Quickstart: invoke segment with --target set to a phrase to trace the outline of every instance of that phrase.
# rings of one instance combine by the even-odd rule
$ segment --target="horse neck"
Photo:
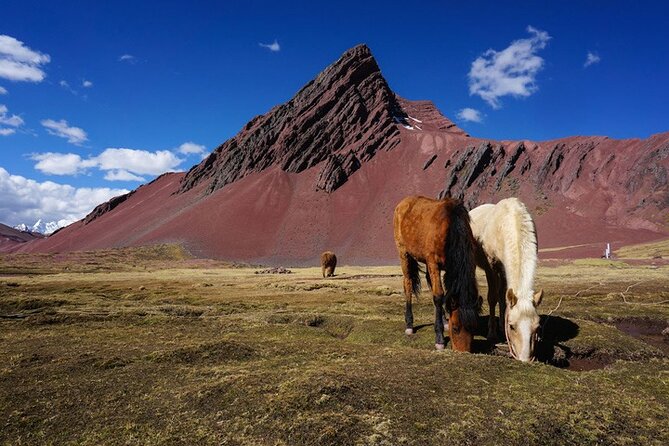
[[[505,245],[505,255],[504,264],[506,271],[507,287],[513,289],[519,301],[533,302],[534,284],[534,279],[536,271],[537,259],[537,245],[534,224],[530,216],[527,212],[515,212],[512,217],[513,222],[505,228],[510,229]]]

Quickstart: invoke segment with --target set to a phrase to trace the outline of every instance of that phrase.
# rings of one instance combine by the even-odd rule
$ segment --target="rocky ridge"
[[[204,181],[210,181],[205,193],[211,193],[249,174],[278,164],[284,172],[299,173],[324,161],[315,188],[330,193],[337,189],[364,162],[372,158],[380,150],[390,150],[399,143],[398,123],[406,124],[407,117],[394,93],[390,89],[368,47],[360,45],[347,51],[335,62],[302,88],[291,100],[250,121],[239,134],[217,147],[210,156],[189,171],[181,183],[180,192],[185,192]]]

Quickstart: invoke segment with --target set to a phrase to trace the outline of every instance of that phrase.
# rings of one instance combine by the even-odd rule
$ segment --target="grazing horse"
[[[488,326],[488,339],[493,342],[498,339],[497,327],[495,323],[495,306],[499,301],[500,309],[500,327],[503,325],[510,351],[513,357],[522,361],[534,360],[534,351],[540,319],[537,310],[543,296],[543,290],[534,293],[534,280],[537,262],[537,242],[535,225],[525,205],[516,198],[509,198],[499,201],[496,205],[484,204],[470,211],[471,226],[476,242],[476,264],[485,271],[488,287],[488,300],[490,311]]]
[[[426,264],[432,290],[435,313],[435,347],[439,350],[444,349],[444,306],[449,314],[449,334],[454,350],[470,352],[480,304],[475,275],[474,242],[467,211],[460,201],[451,199],[435,200],[424,197],[412,196],[403,199],[396,207],[394,213],[394,237],[402,267],[404,291],[406,300],[405,311],[406,331],[408,335],[413,334],[412,294],[418,296],[421,287],[418,262]],[[441,270],[445,271],[442,288]]]
[[[321,254],[321,263],[323,278],[328,277],[334,276],[334,274],[337,262],[337,257],[332,251],[326,251]]]

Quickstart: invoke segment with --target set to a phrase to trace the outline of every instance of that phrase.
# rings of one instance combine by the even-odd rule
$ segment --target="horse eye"
[[[453,329],[453,332],[457,334],[458,333],[460,332],[460,327],[456,326],[453,326],[452,331]]]
[[[515,325],[512,324],[509,326],[511,330],[515,331]]]

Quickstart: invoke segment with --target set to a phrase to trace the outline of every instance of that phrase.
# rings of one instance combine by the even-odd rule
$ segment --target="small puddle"
[[[627,318],[615,321],[614,326],[619,330],[628,335],[660,349],[665,355],[669,355],[669,336],[661,334],[663,331],[669,327],[667,321],[643,318]]]

